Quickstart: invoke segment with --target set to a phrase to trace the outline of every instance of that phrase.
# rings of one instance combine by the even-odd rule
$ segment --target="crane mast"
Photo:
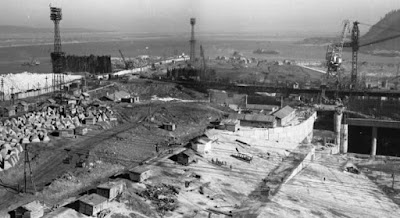
[[[344,41],[346,37],[346,30],[349,29],[349,23],[351,23],[347,20],[346,19],[343,23],[343,28],[340,35],[338,42],[335,42],[329,45],[328,45],[326,54],[327,68],[327,77],[334,76],[336,76],[340,70],[341,65],[342,61],[342,54],[344,43]]]
[[[358,59],[358,51],[360,46],[359,43],[359,37],[360,33],[358,25],[360,23],[356,21],[352,23],[354,24],[353,25],[351,37],[352,56],[352,64],[351,79],[351,83],[354,88],[357,88],[357,79],[358,63],[357,65]]]
[[[202,60],[202,71],[201,69],[202,73],[202,77],[205,77],[207,66],[206,67],[206,62],[204,52],[203,46],[201,44],[200,46],[200,53]]]

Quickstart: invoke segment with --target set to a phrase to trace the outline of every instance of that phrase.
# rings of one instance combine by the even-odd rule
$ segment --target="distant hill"
[[[36,33],[51,32],[55,30],[52,28],[39,28],[23,26],[22,26],[1,25],[0,26],[0,33],[5,34],[19,34]],[[79,28],[62,28],[61,31],[66,32],[109,32],[107,31],[95,30],[91,29]]]
[[[313,45],[323,45],[330,44],[337,41],[338,39],[338,37],[310,37],[312,38],[307,38],[301,41],[297,42],[296,43],[296,44]]]
[[[367,43],[372,41],[381,39],[389,37],[395,35],[400,35],[400,9],[398,10],[394,10],[388,13],[378,22],[370,28],[368,32],[360,38],[361,43]],[[362,48],[362,50],[367,51],[372,53],[376,53],[380,50],[394,51],[392,50],[400,51],[400,36],[398,38],[379,43],[375,44]]]

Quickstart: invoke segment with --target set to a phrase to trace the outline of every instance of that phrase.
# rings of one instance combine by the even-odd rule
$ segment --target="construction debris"
[[[348,166],[350,167],[346,167],[346,172],[352,173],[355,174],[359,174],[360,172],[358,169],[352,166]]]
[[[237,139],[235,141],[240,143],[241,144],[246,145],[250,147],[250,144],[247,143]]]
[[[245,161],[249,163],[251,163],[251,162],[253,158],[253,157],[250,156],[246,154],[240,153],[235,153],[237,154],[232,154],[231,156],[240,160]]]
[[[157,211],[161,214],[165,214],[166,212],[175,210],[177,207],[177,202],[176,197],[179,193],[179,191],[177,187],[171,185],[163,184],[153,186],[151,185],[147,185],[146,183],[146,188],[144,191],[136,193],[139,196],[152,201],[157,207]]]

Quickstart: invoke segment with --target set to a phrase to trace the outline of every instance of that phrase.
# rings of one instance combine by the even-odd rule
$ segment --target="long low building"
[[[272,128],[276,127],[277,123],[275,116],[258,114],[231,114],[228,119],[233,119],[240,120],[240,125],[243,126],[253,127],[262,128]]]
[[[253,112],[251,113],[256,113],[269,114],[273,113],[279,109],[279,106],[275,105],[271,105],[253,104],[246,104],[245,108],[242,109],[242,111],[245,110]]]

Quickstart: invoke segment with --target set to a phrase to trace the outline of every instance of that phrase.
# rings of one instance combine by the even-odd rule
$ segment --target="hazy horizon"
[[[108,31],[142,33],[185,33],[190,30],[189,17],[196,17],[197,21],[196,28],[197,33],[255,33],[275,35],[288,34],[294,35],[298,34],[307,35],[330,35],[339,33],[344,19],[356,20],[369,24],[374,24],[390,11],[400,8],[400,0],[354,0],[350,1],[342,0],[331,1],[323,0],[284,0],[276,1],[254,0],[245,1],[225,0],[145,0],[118,0],[114,1],[96,0],[59,0],[55,1],[43,0],[1,0],[0,5],[0,25],[24,26],[38,28],[52,28],[52,24],[49,18],[49,4],[63,8],[63,19],[61,23],[61,28],[78,28]],[[366,25],[360,29],[364,33],[369,29]]]

